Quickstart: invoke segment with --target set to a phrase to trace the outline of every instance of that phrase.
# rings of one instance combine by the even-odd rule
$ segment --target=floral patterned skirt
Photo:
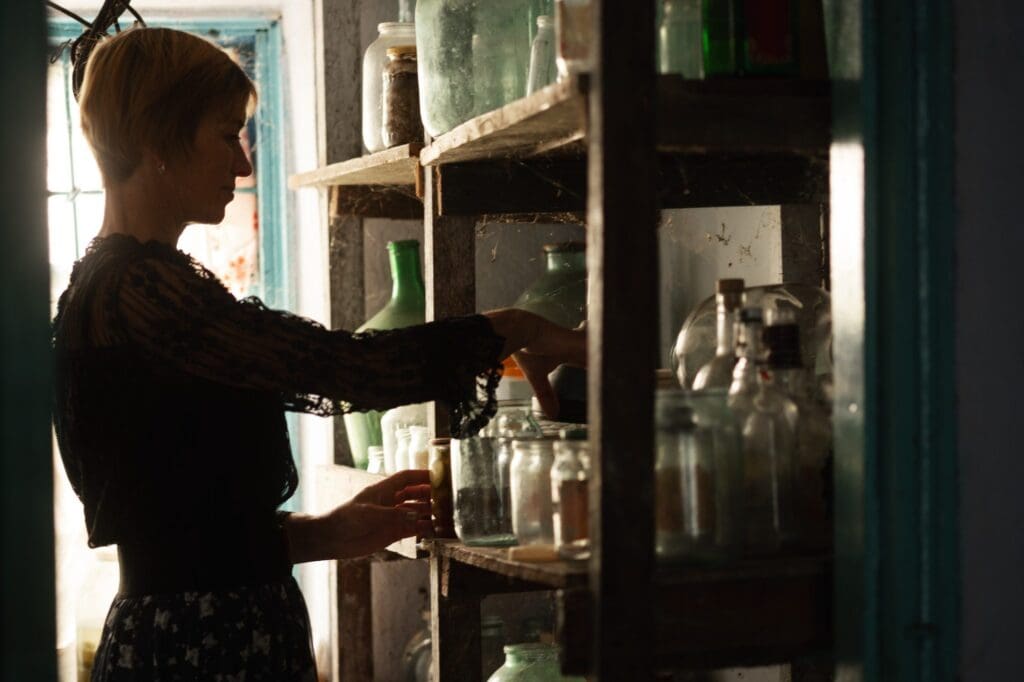
[[[306,604],[293,578],[279,582],[251,585],[216,591],[116,597],[109,611],[92,670],[91,682],[170,682],[204,680],[220,682],[316,682],[317,678]]]

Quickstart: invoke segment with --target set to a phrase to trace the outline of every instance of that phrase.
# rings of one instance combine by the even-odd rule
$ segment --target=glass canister
[[[455,537],[454,518],[454,507],[451,474],[451,438],[435,438],[430,441],[430,451],[429,466],[431,490],[431,502],[433,522],[435,536],[441,538],[448,538]]]
[[[554,461],[551,471],[551,488],[554,538],[559,554],[568,559],[587,559],[590,555],[589,532],[589,475],[590,465],[589,446],[586,429],[563,430],[562,438],[554,443]]]
[[[416,7],[416,42],[419,61],[420,108],[424,127],[433,138],[470,119],[525,96],[531,46],[533,0],[419,0]]]
[[[362,133],[364,146],[370,152],[380,151],[388,146],[383,142],[381,134],[382,120],[382,79],[387,61],[386,52],[388,48],[403,45],[411,45],[415,43],[415,25],[411,22],[386,22],[378,25],[378,38],[369,46],[364,54],[362,65]]]
[[[551,484],[551,470],[553,463],[553,440],[545,438],[530,438],[513,440],[513,454],[510,469],[512,516],[512,528],[519,545],[554,544],[553,516]]]
[[[423,142],[424,136],[419,107],[416,49],[414,44],[388,48],[387,53],[388,60],[382,78],[382,118],[381,137],[386,147]]]
[[[515,537],[512,533],[511,522],[504,501],[508,499],[509,491],[500,478],[495,438],[480,435],[465,439],[452,439],[451,444],[451,472],[454,501],[453,517],[456,534],[463,543],[472,546],[507,546],[515,544]]]
[[[548,682],[571,681],[585,682],[583,677],[563,676],[560,669],[559,658],[559,647],[553,644],[541,643],[527,643],[504,646],[505,663],[489,678],[488,682]]]

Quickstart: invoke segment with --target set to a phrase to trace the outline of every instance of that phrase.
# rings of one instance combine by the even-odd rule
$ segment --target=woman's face
[[[244,108],[233,109],[211,113],[200,122],[191,154],[183,161],[167,168],[167,173],[177,189],[177,199],[182,221],[186,223],[216,224],[223,220],[226,206],[233,198],[236,178],[249,176],[253,169],[241,145],[240,135],[246,120]]]

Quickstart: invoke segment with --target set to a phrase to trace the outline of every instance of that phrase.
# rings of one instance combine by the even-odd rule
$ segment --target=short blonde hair
[[[106,182],[121,181],[130,177],[140,163],[143,150],[148,148],[168,161],[186,159],[191,150],[200,121],[209,114],[235,106],[245,106],[247,114],[251,113],[256,95],[255,86],[236,62],[218,46],[196,35],[165,28],[132,28],[102,41],[89,56],[79,97],[82,127]]]

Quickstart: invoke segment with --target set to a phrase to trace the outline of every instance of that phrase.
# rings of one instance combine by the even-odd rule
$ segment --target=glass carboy
[[[382,101],[382,88],[383,78],[388,60],[386,55],[388,48],[405,45],[414,45],[416,40],[414,23],[409,22],[385,22],[378,25],[378,38],[369,46],[364,54],[362,65],[362,128],[363,144],[369,152],[380,151],[386,147],[382,138],[382,124],[383,118]]]
[[[434,138],[470,119],[525,96],[532,38],[533,0],[419,0],[416,7],[416,40],[419,63],[420,107],[425,130]]]
[[[527,643],[504,646],[505,663],[491,675],[488,682],[537,682],[584,681],[583,677],[565,676],[561,675],[559,660],[559,649],[557,645],[542,643]]]

